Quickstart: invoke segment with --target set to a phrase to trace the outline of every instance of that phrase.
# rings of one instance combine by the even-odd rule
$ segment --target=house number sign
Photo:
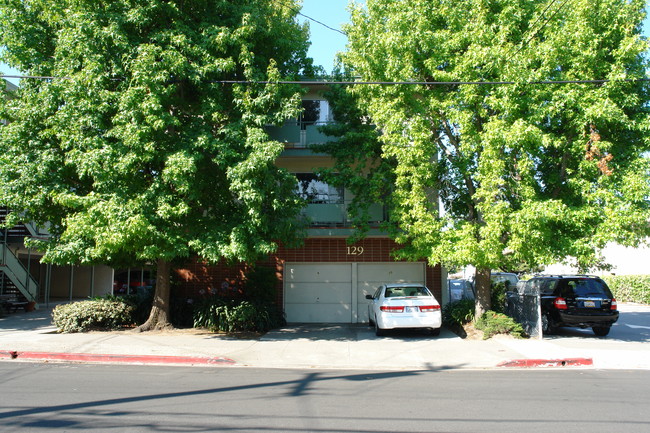
[[[362,255],[364,252],[364,248],[361,246],[348,246],[347,249],[347,254],[350,255]]]

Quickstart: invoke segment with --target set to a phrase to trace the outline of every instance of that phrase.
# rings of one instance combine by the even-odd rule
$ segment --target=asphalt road
[[[241,432],[532,432],[566,431],[571,432],[650,432],[650,412],[646,409],[650,394],[650,371],[641,370],[629,371],[570,370],[408,371],[392,372],[295,370],[240,368],[204,368],[17,363],[0,363],[0,431],[15,432],[67,431],[134,432],[199,432],[208,431]]]

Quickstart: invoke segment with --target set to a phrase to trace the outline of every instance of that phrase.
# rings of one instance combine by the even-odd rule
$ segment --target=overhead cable
[[[526,81],[357,81],[353,80],[349,81],[321,80],[279,80],[275,81],[267,80],[206,80],[205,82],[217,84],[276,84],[299,85],[315,84],[316,85],[404,85],[437,86],[480,85],[521,85],[542,84],[546,85],[559,84],[603,84],[611,82],[641,82],[650,81],[650,78],[626,78],[624,79],[601,79],[579,80],[548,80]],[[0,75],[0,78],[27,79],[54,80],[69,80],[71,77],[38,76],[28,75]]]

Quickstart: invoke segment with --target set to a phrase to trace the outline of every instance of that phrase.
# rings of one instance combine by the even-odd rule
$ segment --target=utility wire
[[[281,6],[283,6],[291,10],[297,14],[306,18],[328,29],[339,33],[345,36],[348,36],[344,32],[339,29],[330,26],[320,21],[308,16],[304,14],[294,7],[281,1],[277,0],[271,0]]]
[[[532,34],[520,47],[514,54],[508,57],[507,62],[512,58],[518,54],[521,50],[525,48],[528,44],[539,32],[543,30],[546,26],[568,2],[570,0],[565,0],[555,11],[550,17],[545,20],[541,27]],[[553,0],[542,13],[540,16],[541,17],[556,0]],[[539,17],[535,22],[539,21]]]
[[[577,80],[544,80],[523,82],[513,81],[341,81],[319,80],[295,81],[280,80],[276,81],[252,80],[209,80],[208,82],[216,84],[273,84],[304,85],[308,84],[323,85],[410,85],[433,86],[484,85],[510,85],[523,84],[525,85],[538,84],[550,85],[555,84],[603,84],[611,82],[645,82],[650,81],[650,78],[628,78],[615,80],[609,79]],[[18,75],[0,75],[0,78],[29,79],[54,80],[56,79],[69,80],[69,77],[38,76]]]

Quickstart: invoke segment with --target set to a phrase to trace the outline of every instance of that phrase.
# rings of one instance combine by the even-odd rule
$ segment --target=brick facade
[[[349,246],[344,238],[308,238],[302,247],[292,249],[280,247],[277,253],[257,263],[263,266],[275,267],[279,281],[277,301],[281,306],[283,299],[283,277],[284,263],[302,263],[321,262],[325,263],[342,262],[391,262],[395,261],[391,256],[392,252],[398,249],[398,245],[389,238],[368,238]],[[229,265],[225,264],[209,265],[196,261],[175,270],[177,286],[174,294],[185,297],[196,297],[206,293],[218,293],[239,292],[247,268],[246,264]],[[437,299],[441,300],[441,270],[440,265],[426,267],[426,284],[434,293]]]

